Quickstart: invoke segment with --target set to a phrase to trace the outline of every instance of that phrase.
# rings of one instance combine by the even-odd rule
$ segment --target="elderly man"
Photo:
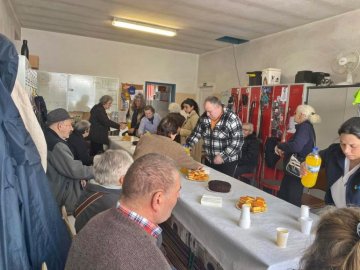
[[[147,132],[152,133],[152,134],[156,133],[158,125],[159,125],[161,119],[158,113],[155,113],[155,109],[152,106],[148,105],[144,107],[144,115],[146,116],[141,119],[138,131],[138,136],[141,136]]]
[[[181,186],[180,176],[175,164],[170,158],[157,154],[148,154],[136,160],[126,173],[122,186],[123,190],[118,206],[99,214],[89,221],[73,241],[66,265],[66,269],[129,269],[146,270],[171,269],[169,265],[156,243],[158,237],[161,233],[161,228],[157,225],[168,219],[178,199]]]
[[[205,99],[204,105],[205,113],[200,118],[193,132],[187,139],[186,146],[191,147],[202,137],[204,141],[203,147],[206,152],[206,156],[205,165],[213,168],[230,176],[234,176],[234,171],[236,167],[243,142],[243,138],[241,122],[237,115],[230,110],[224,107],[220,100],[214,96],[210,96]]]
[[[116,206],[116,205],[121,193],[121,184],[128,169],[133,162],[133,158],[125,150],[108,150],[100,155],[95,156],[94,161],[94,171],[95,179],[89,181],[84,190],[78,202],[74,216],[76,220],[75,223],[76,232],[78,233],[90,219],[99,213]]]
[[[69,137],[71,131],[73,130],[72,125],[72,121],[67,111],[61,108],[58,108],[48,113],[47,118],[47,123],[48,127],[45,131],[45,138],[47,143],[48,153],[48,163],[47,174],[51,189],[60,208],[64,204],[68,212],[72,213],[79,198],[82,190],[81,180],[88,180],[93,178],[93,168],[90,166],[84,166],[80,160],[75,160],[73,155],[66,141]]]

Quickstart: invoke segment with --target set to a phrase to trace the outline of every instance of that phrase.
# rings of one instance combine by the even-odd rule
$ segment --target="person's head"
[[[155,110],[151,105],[146,105],[144,108],[144,114],[146,118],[150,119],[154,116]]]
[[[243,133],[244,137],[246,137],[253,133],[254,129],[253,124],[251,123],[243,123],[242,128]]]
[[[222,115],[223,111],[223,105],[219,99],[217,97],[213,96],[210,96],[206,98],[204,102],[204,107],[206,114],[211,120],[215,120],[217,119]]]
[[[320,116],[317,114],[316,114],[314,109],[312,106],[304,104],[297,106],[296,113],[295,111],[294,121],[299,124],[307,120],[311,122],[309,123],[315,124],[320,122],[321,120]]]
[[[195,100],[191,99],[192,98],[188,98],[186,99],[182,102],[182,105],[183,109],[186,113],[190,114],[193,110],[199,115],[199,109],[198,105]]]
[[[352,117],[346,121],[342,124],[338,131],[338,133],[340,137],[340,145],[345,156],[350,160],[355,160],[360,159],[360,117]]]
[[[151,221],[156,224],[162,223],[170,217],[173,207],[175,206],[180,193],[181,185],[180,176],[178,170],[174,161],[168,157],[160,154],[153,153],[145,155],[134,161],[128,170],[125,176],[122,187],[122,195],[119,202],[134,211],[142,215]]]
[[[131,110],[137,109],[142,110],[146,105],[144,97],[141,93],[137,93],[139,94],[136,94],[133,100],[131,108],[133,109]]]
[[[72,120],[69,114],[65,109],[59,108],[49,112],[47,116],[47,124],[49,128],[56,132],[58,136],[64,140],[68,138],[69,138],[70,134],[73,129],[72,124]]]
[[[99,101],[99,103],[106,109],[104,110],[108,110],[112,105],[113,99],[112,97],[108,95],[105,95],[101,97]]]
[[[74,126],[74,130],[76,131],[84,137],[84,138],[88,136],[89,134],[91,123],[89,121],[85,120],[80,120],[82,121],[78,121]]]
[[[172,116],[168,116],[164,118],[160,121],[160,122],[157,129],[157,134],[163,136],[171,138],[173,140],[174,140],[178,132],[179,127],[178,123],[175,118],[171,117]]]
[[[180,113],[181,109],[181,106],[179,104],[175,103],[170,103],[168,107],[169,113]]]
[[[301,260],[301,270],[324,270],[328,269],[337,270],[355,270],[360,269],[360,208],[354,208],[336,208],[323,215],[320,220],[316,230],[316,238]]]
[[[98,183],[105,186],[116,185],[120,185],[128,169],[131,165],[133,163],[133,159],[129,153],[123,150],[108,150],[102,154],[94,156],[94,164],[93,166],[95,179],[94,180]]]

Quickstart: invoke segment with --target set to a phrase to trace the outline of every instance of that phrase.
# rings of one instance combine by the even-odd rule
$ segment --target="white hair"
[[[123,150],[108,150],[100,155],[96,155],[94,158],[94,174],[95,178],[94,180],[98,183],[102,185],[115,185],[119,183],[120,177],[125,175],[128,169],[131,165],[133,163],[133,159],[129,153]]]
[[[179,104],[175,103],[170,103],[168,107],[169,112],[172,113],[180,113],[181,109],[181,106]]]
[[[297,107],[296,111],[301,113],[306,116],[306,120],[308,120],[313,124],[320,123],[321,121],[321,117],[317,114],[315,113],[315,109],[311,106],[310,105],[302,104]]]

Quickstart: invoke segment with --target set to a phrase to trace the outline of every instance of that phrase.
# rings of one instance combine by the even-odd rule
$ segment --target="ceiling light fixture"
[[[169,28],[150,24],[139,22],[128,20],[117,18],[113,18],[112,25],[116,26],[117,27],[135,30],[151,33],[161,35],[172,37],[176,35],[176,30]]]

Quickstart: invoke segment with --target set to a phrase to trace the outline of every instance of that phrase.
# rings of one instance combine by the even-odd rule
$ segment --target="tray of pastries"
[[[243,197],[240,197],[236,204],[236,208],[241,209],[244,204],[246,204],[250,206],[250,211],[254,213],[261,213],[267,211],[267,205],[264,198],[260,197],[245,196],[241,196]]]
[[[188,180],[195,181],[208,181],[209,179],[209,173],[203,169],[199,169],[197,170],[188,170],[186,177]]]

